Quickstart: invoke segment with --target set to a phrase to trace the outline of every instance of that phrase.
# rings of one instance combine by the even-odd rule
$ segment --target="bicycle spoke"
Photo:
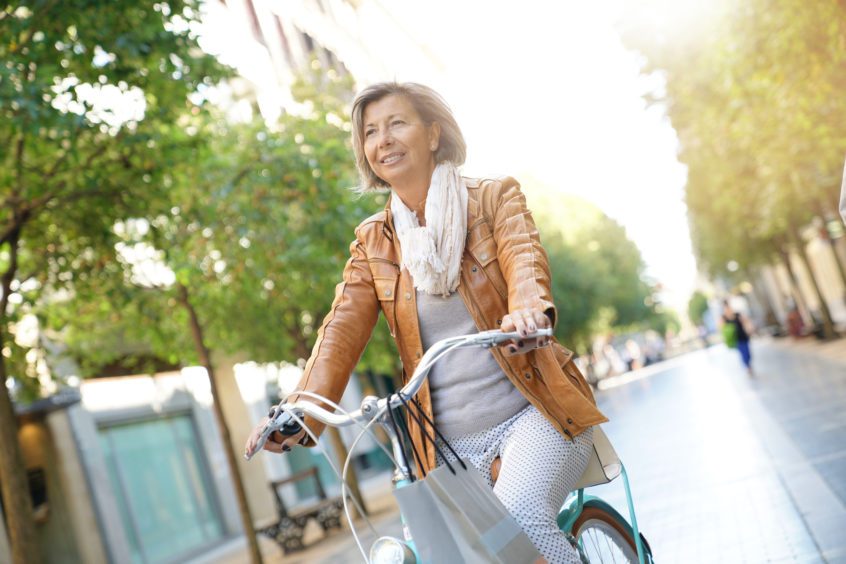
[[[612,523],[610,515],[605,514],[600,518],[588,519],[579,529],[577,539],[584,550],[584,554],[590,564],[603,563],[607,562],[615,564],[634,564],[638,562],[636,552],[629,537],[624,536]]]

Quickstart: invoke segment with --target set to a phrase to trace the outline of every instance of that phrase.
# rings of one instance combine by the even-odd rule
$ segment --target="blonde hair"
[[[415,83],[382,82],[368,86],[360,92],[353,103],[351,112],[352,128],[352,142],[361,182],[358,192],[368,192],[388,188],[388,184],[374,173],[367,160],[364,149],[364,111],[370,103],[378,101],[389,95],[397,95],[405,97],[412,105],[424,123],[429,126],[433,123],[438,123],[440,127],[440,137],[439,144],[434,156],[436,163],[449,161],[458,167],[466,161],[466,144],[462,133],[449,107],[441,96],[431,88]]]

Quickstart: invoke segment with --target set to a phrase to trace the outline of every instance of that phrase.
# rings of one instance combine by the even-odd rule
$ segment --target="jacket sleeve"
[[[337,403],[343,394],[352,372],[359,360],[369,340],[378,318],[379,305],[371,272],[362,242],[357,233],[357,238],[350,246],[350,258],[345,265],[342,281],[336,286],[335,297],[330,310],[318,331],[317,339],[296,390],[304,390],[321,395]],[[305,423],[318,435],[322,432],[324,425],[306,417]],[[297,401],[298,396],[295,390],[288,398],[289,402]],[[316,401],[312,398],[303,396],[303,401]],[[313,446],[314,442],[309,439],[307,446]]]
[[[506,177],[494,183],[486,196],[492,199],[487,204],[493,208],[493,228],[497,249],[497,257],[508,287],[508,308],[510,313],[519,309],[534,309],[542,311],[549,316],[554,326],[557,321],[557,312],[551,296],[551,281],[548,257],[541,244],[539,234],[518,182],[514,178]]]

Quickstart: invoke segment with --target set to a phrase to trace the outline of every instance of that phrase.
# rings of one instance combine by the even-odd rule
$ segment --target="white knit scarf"
[[[460,276],[460,268],[465,242],[468,200],[467,189],[456,167],[451,162],[442,162],[435,167],[427,195],[424,214],[426,225],[421,228],[416,214],[407,207],[394,191],[391,201],[391,210],[395,229],[398,235],[402,253],[402,264],[412,276],[416,288],[429,294],[447,296],[457,288]]]

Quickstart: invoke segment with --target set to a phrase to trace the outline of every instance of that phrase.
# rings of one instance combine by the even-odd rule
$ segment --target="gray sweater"
[[[477,348],[456,349],[440,359],[431,370],[429,380],[435,424],[446,437],[462,436],[488,429],[508,419],[526,407],[529,403],[507,378],[489,350]],[[417,307],[423,348],[427,349],[435,342],[447,337],[478,332],[474,322],[458,292],[454,292],[450,297],[433,296],[417,291]]]

